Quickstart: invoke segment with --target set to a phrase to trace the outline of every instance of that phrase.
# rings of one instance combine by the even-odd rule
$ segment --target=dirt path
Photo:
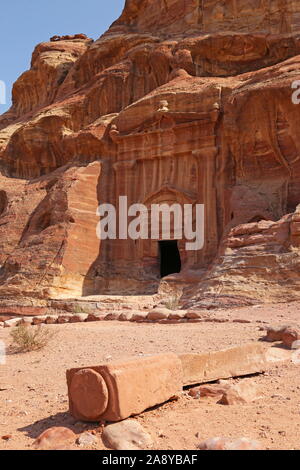
[[[246,315],[253,322],[248,324],[234,323],[197,323],[173,325],[109,322],[57,325],[49,326],[56,334],[52,342],[43,351],[24,354],[8,354],[6,365],[0,365],[0,388],[9,388],[0,392],[0,436],[12,434],[12,439],[8,441],[0,440],[0,449],[28,449],[36,437],[44,430],[52,426],[68,426],[77,433],[96,427],[75,422],[68,412],[65,372],[67,368],[93,365],[135,355],[154,354],[169,351],[176,353],[210,351],[234,346],[257,340],[262,336],[261,326],[256,321],[275,323],[299,320],[299,303],[290,305],[234,310],[234,317]],[[216,400],[205,398],[195,400],[184,394],[178,402],[169,403],[143,414],[137,418],[152,435],[155,449],[194,449],[201,440],[216,436],[248,437],[260,440],[267,449],[300,449],[300,386],[299,365],[274,365],[267,374],[243,379],[257,384],[263,397],[251,405],[225,406],[216,404]],[[10,342],[9,329],[1,329],[0,338],[8,346]],[[98,449],[104,448],[100,441]]]

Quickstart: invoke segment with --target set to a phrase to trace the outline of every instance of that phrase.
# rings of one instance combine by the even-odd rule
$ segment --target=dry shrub
[[[13,329],[10,334],[14,343],[12,345],[16,352],[24,352],[37,351],[42,349],[48,345],[55,335],[55,332],[44,326],[39,325],[35,327],[31,327],[27,325],[23,325],[21,324]]]

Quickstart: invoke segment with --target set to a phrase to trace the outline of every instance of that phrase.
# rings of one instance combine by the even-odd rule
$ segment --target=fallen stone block
[[[118,450],[143,450],[153,446],[153,442],[151,436],[144,430],[141,424],[137,421],[130,419],[122,422],[109,425],[105,428],[102,437],[103,442],[105,446],[111,449]]]
[[[138,414],[156,405],[164,403],[182,391],[182,364],[177,355],[171,353],[162,355],[132,359],[126,362],[118,362],[87,368],[72,369],[67,371],[67,377],[70,413],[78,420],[93,422],[102,420],[116,422]]]
[[[259,343],[254,343],[216,352],[198,354],[183,354],[179,355],[182,362],[183,370],[183,384],[186,385],[200,384],[233,377],[239,377],[252,374],[264,372],[267,368],[266,351],[264,346]]]

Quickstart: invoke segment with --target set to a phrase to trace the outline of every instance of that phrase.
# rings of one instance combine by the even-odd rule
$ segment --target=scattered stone
[[[90,447],[96,444],[97,444],[98,440],[96,436],[88,432],[85,432],[79,436],[76,442],[76,444],[80,446],[81,447]]]
[[[244,383],[242,382],[237,384],[229,386],[225,391],[221,399],[218,403],[225,405],[234,405],[250,403],[260,398],[257,388],[252,384],[246,382]]]
[[[89,314],[88,315],[87,322],[91,322],[102,321],[106,319],[107,313],[91,313]]]
[[[70,322],[70,319],[74,316],[71,314],[65,314],[63,315],[59,315],[57,321],[58,324],[65,324]]]
[[[118,450],[140,450],[147,449],[153,446],[153,442],[151,436],[147,433],[139,422],[131,419],[122,422],[109,425],[105,428],[102,436],[103,442],[105,446],[111,449]]]
[[[1,437],[2,440],[7,441],[11,440],[13,436],[10,434],[9,435],[5,435]]]
[[[291,348],[294,342],[300,340],[300,330],[299,328],[295,328],[289,327],[284,331],[282,339],[284,345],[290,348]]]
[[[73,314],[70,318],[69,322],[72,323],[78,323],[85,322],[88,318],[88,314]]]
[[[119,321],[131,321],[133,314],[130,312],[124,312],[122,313],[121,313],[119,317]]]
[[[180,320],[185,318],[187,312],[185,311],[187,310],[177,310],[179,311],[174,311],[169,314],[169,320]]]
[[[20,325],[29,326],[30,326],[34,323],[33,322],[34,317],[23,317],[20,322]]]
[[[297,350],[300,349],[300,340],[295,341],[293,342],[291,347],[293,350]]]
[[[169,309],[165,308],[156,308],[154,309],[148,313],[147,319],[153,321],[166,319],[168,318],[171,312]]]
[[[187,313],[185,315],[186,318],[191,319],[202,319],[203,317],[203,312],[199,311],[195,311],[197,310],[193,311],[187,311]]]
[[[33,445],[36,449],[43,450],[54,450],[59,449],[64,446],[70,444],[75,443],[76,439],[75,433],[69,429],[64,427],[54,427],[48,429],[41,434],[35,441]]]
[[[131,321],[132,322],[142,322],[146,320],[147,318],[147,313],[145,312],[135,312],[132,314]]]
[[[220,397],[221,398],[231,386],[228,383],[227,385],[223,384],[207,384],[209,385],[205,385],[198,387],[194,388],[189,391],[189,395],[195,398],[198,396],[199,398],[210,397],[216,398]]]
[[[114,312],[107,314],[105,317],[105,321],[118,321],[120,316],[120,313],[118,312]]]
[[[5,321],[4,322],[4,326],[5,328],[14,327],[18,326],[22,320],[22,318],[15,318]]]
[[[211,451],[220,450],[231,451],[235,450],[239,451],[244,450],[262,450],[262,445],[257,441],[250,439],[246,438],[242,438],[233,440],[229,438],[225,438],[215,437],[217,438],[212,438],[205,441],[199,444],[198,449]]]
[[[33,319],[32,324],[35,325],[40,325],[45,323],[47,318],[48,317],[44,315],[42,316],[37,316],[33,317]]]
[[[266,331],[267,333],[264,339],[265,341],[272,342],[282,341],[283,339],[283,335],[286,329],[290,327],[287,325],[281,326],[283,325],[279,326],[269,326]]]

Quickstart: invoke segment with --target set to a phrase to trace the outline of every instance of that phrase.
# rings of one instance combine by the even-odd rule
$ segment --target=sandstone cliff
[[[125,293],[156,292],[159,286],[159,264],[157,242],[124,240],[100,242],[96,236],[96,208],[101,201],[116,204],[119,195],[128,195],[129,203],[177,202],[205,204],[206,229],[204,250],[186,253],[183,241],[179,243],[183,271],[168,281],[184,285],[186,302],[195,305],[243,304],[275,299],[286,300],[299,298],[300,196],[300,106],[293,104],[291,85],[300,75],[300,2],[293,0],[203,0],[127,0],[122,15],[100,39],[93,41],[81,35],[60,38],[38,45],[33,54],[31,67],[14,84],[12,108],[0,118],[0,297],[4,299],[69,297],[110,292]]]

